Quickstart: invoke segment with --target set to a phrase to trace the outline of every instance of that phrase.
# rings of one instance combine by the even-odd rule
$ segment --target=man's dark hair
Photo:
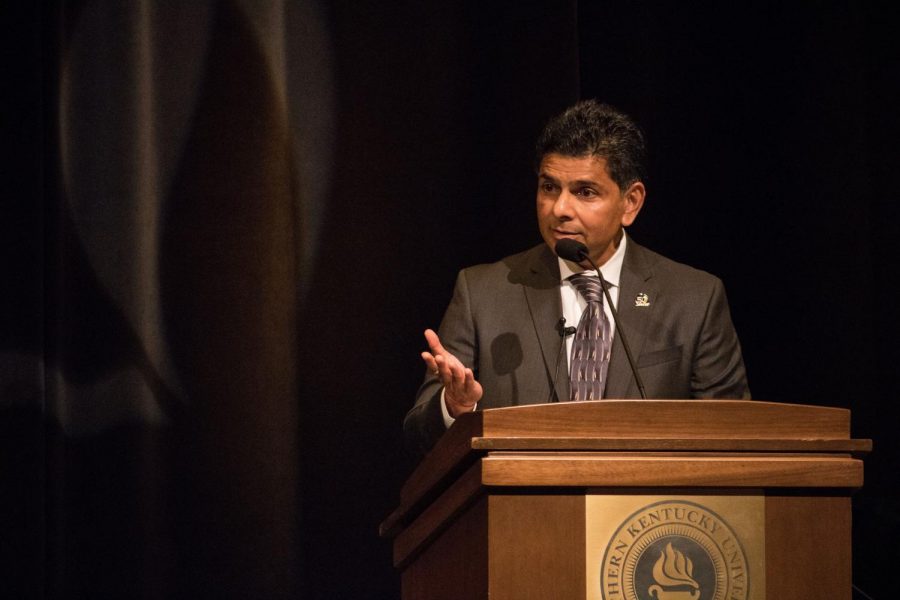
[[[645,156],[646,152],[643,134],[631,118],[611,106],[599,103],[595,100],[585,100],[579,102],[548,122],[537,142],[535,168],[539,169],[543,157],[552,153],[573,157],[594,156],[605,159],[610,177],[623,191],[634,182],[646,180]]]

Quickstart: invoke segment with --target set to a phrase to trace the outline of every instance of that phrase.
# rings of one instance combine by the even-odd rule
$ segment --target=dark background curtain
[[[719,275],[727,287],[755,399],[852,408],[854,437],[874,438],[876,451],[866,460],[866,487],[854,496],[854,580],[872,598],[887,598],[900,530],[900,508],[893,491],[899,455],[893,406],[898,396],[894,282],[900,278],[896,191],[897,24],[885,6],[839,0],[745,5],[614,2],[349,2],[209,0],[189,3],[77,1],[2,5],[3,127],[0,370],[0,562],[9,597],[46,598],[396,598],[399,583],[376,525],[391,511],[410,465],[399,429],[421,375],[422,329],[438,324],[458,268],[499,258],[539,242],[533,211],[532,144],[545,119],[580,97],[598,97],[634,115],[647,131],[652,154],[648,202],[631,234],[654,250]]]

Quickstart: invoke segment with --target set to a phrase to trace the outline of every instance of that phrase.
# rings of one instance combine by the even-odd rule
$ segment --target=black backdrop
[[[281,217],[279,199],[299,197],[290,185],[260,191],[261,182],[282,181],[271,167],[283,145],[275,133],[248,143],[270,103],[258,65],[241,50],[254,12],[241,2],[209,2],[214,42],[195,132],[171,194],[180,209],[163,211],[171,224],[163,238],[163,318],[185,394],[174,393],[163,375],[147,376],[166,419],[95,417],[111,401],[73,404],[60,417],[57,370],[78,390],[119,364],[139,364],[145,373],[156,373],[116,295],[103,286],[103,272],[86,238],[121,235],[98,219],[84,221],[60,171],[60,80],[79,21],[97,2],[4,4],[3,235],[2,421],[3,527],[0,558],[21,597],[205,597],[394,598],[399,593],[388,544],[375,533],[411,467],[402,449],[399,426],[420,378],[421,330],[438,323],[459,267],[495,259],[538,242],[532,207],[531,145],[544,120],[579,97],[597,97],[634,114],[648,134],[652,152],[648,202],[631,233],[640,243],[723,277],[744,349],[754,398],[851,408],[854,436],[875,439],[864,490],[854,497],[854,578],[874,598],[886,598],[900,530],[900,511],[893,490],[899,453],[892,405],[897,397],[894,291],[898,273],[896,143],[897,20],[876,4],[791,2],[732,7],[714,3],[544,2],[327,3],[321,13],[331,48],[333,146],[321,149],[329,168],[318,238],[305,255],[312,266],[293,282],[284,272],[259,274],[256,264],[286,255],[279,240],[308,235],[307,229],[268,236]],[[207,204],[217,180],[242,192],[228,206]],[[89,410],[99,425],[71,429],[72,412]],[[244,163],[264,179],[233,178],[233,169]],[[225,265],[199,252],[221,252],[221,236],[229,238]],[[203,279],[209,265],[226,271],[225,282]],[[266,239],[238,227],[249,217]],[[272,325],[288,335],[249,336]],[[226,144],[208,132],[236,131]],[[242,339],[221,333],[233,325]]]

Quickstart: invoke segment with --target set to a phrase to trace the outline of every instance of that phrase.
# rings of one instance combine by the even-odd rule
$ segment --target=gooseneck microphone
[[[556,401],[559,401],[555,386],[557,381],[561,357],[566,346],[566,338],[576,333],[576,328],[571,326],[567,327],[565,325],[566,321],[565,317],[561,317],[557,323],[557,329],[558,333],[561,338],[561,344],[560,349],[557,355],[555,369],[553,377],[550,382],[550,390],[548,394],[547,402],[553,401],[554,396]]]
[[[616,309],[609,294],[607,283],[604,279],[598,267],[589,257],[587,247],[582,243],[570,238],[563,238],[556,243],[555,251],[558,256],[566,260],[577,263],[588,262],[596,272],[615,324],[617,334],[620,338],[632,373],[642,399],[646,399],[644,387],[637,370],[624,332],[619,323]]]

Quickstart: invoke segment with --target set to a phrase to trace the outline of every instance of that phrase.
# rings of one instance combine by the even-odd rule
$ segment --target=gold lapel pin
[[[649,296],[645,293],[642,292],[636,295],[635,302],[635,307],[646,307],[650,306]]]

